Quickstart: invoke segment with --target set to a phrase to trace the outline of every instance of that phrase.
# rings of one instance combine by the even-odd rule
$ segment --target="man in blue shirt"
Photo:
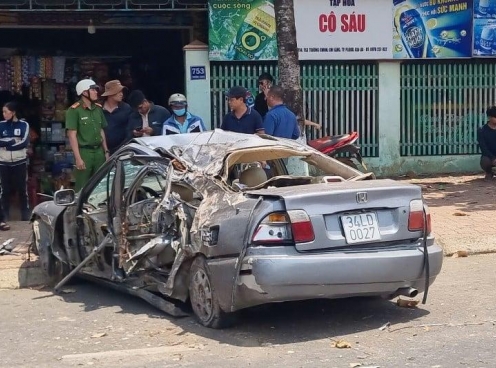
[[[241,133],[250,134],[256,134],[254,133],[263,134],[264,132],[262,118],[256,110],[246,105],[246,98],[248,94],[248,90],[240,86],[232,87],[226,94],[226,96],[231,112],[225,115],[220,129]]]
[[[300,135],[300,131],[295,114],[289,110],[283,102],[284,95],[284,91],[282,87],[275,85],[270,87],[267,93],[266,99],[269,110],[264,119],[264,125],[265,133],[276,137],[292,139],[297,139]]]
[[[168,135],[188,133],[202,132],[206,130],[203,120],[199,117],[192,114],[187,110],[188,105],[186,97],[182,94],[176,93],[171,95],[168,101],[169,107],[172,112],[172,116],[165,121],[163,125],[162,135]]]

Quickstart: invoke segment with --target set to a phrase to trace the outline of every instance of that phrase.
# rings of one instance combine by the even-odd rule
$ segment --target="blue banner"
[[[393,0],[394,5],[393,12],[393,57],[418,59],[433,58],[460,58],[472,56],[473,8],[473,0]]]
[[[474,35],[473,56],[480,57],[489,56],[496,57],[496,0],[474,0]]]

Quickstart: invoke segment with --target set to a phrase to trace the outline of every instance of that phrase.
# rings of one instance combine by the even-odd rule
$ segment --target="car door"
[[[92,251],[96,247],[101,243],[110,231],[109,227],[110,211],[112,207],[112,194],[114,189],[117,167],[116,162],[108,162],[91,180],[81,193],[78,206],[78,214],[76,218],[77,226],[77,234],[79,249],[82,259],[86,258]],[[105,273],[97,276],[110,276],[113,247],[110,243],[95,259],[95,261],[89,263],[87,269],[91,269],[94,275],[96,271]]]
[[[167,165],[155,162],[147,163],[140,167],[138,162],[132,162],[123,167],[125,187],[123,198],[125,211],[122,215],[122,223],[125,224],[122,238],[126,243],[127,256],[132,257],[143,247],[149,242],[156,238],[160,235],[159,231],[164,229],[158,227],[156,219],[153,222],[153,216],[154,212],[161,201],[166,191],[167,183],[166,175],[167,171]],[[126,258],[122,264],[125,271],[128,272],[132,271],[134,262],[127,262],[129,258]],[[159,267],[163,264],[163,260],[158,260],[153,263],[155,267]],[[142,264],[144,269],[148,268],[148,265]]]
[[[114,219],[122,205],[122,194],[126,187],[124,166],[130,165],[132,155],[141,153],[131,150],[122,152],[119,156],[111,161],[106,162],[81,191],[78,200],[76,211],[77,235],[77,243],[81,260],[87,257],[105,238],[109,233],[115,242],[109,242],[107,246],[95,257],[95,261],[91,261],[85,269],[86,272],[102,277],[110,277],[113,269],[113,259],[119,240],[113,231]]]

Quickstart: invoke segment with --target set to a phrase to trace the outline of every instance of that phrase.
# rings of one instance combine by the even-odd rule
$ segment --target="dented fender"
[[[67,262],[67,257],[62,244],[55,241],[55,234],[57,221],[60,219],[67,207],[59,206],[52,201],[46,201],[36,206],[33,210],[31,220],[32,224],[37,219],[39,219],[39,223],[38,230],[39,232],[40,246],[50,247],[52,252],[57,258],[63,262]]]

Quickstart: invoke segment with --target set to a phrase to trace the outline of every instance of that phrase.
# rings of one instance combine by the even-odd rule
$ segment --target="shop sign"
[[[473,55],[480,56],[496,55],[496,0],[474,0],[453,0],[294,0],[296,30],[300,60],[337,60],[388,59],[465,58]],[[277,60],[276,26],[273,0],[209,0],[209,60],[224,61]]]
[[[496,57],[496,1],[492,0],[474,0],[474,33],[473,56],[480,57],[489,56]]]
[[[230,61],[273,60],[277,59],[277,53],[276,30],[274,9],[272,0],[209,0],[209,59],[215,61]]]
[[[472,36],[473,0],[394,0],[393,19],[394,34],[393,39],[393,52],[394,58],[413,58],[417,59],[434,58],[460,58],[472,56]]]
[[[206,70],[205,66],[190,66],[190,79],[193,80],[205,80],[206,78]]]
[[[300,60],[368,59],[392,59],[392,50],[391,5],[391,0],[294,0],[295,16],[299,54]]]

